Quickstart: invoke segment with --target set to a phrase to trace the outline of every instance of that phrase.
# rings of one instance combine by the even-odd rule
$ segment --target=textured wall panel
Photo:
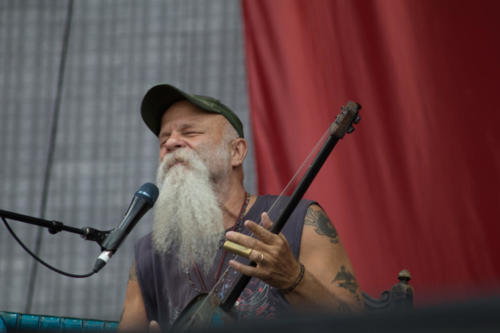
[[[147,89],[156,83],[169,82],[193,92],[215,96],[234,109],[243,120],[247,138],[251,140],[248,122],[240,3],[236,1],[91,1],[74,2],[53,161],[50,176],[45,217],[78,227],[90,226],[100,229],[112,229],[119,221],[134,193],[142,183],[155,180],[158,143],[142,122],[139,115],[140,100]],[[42,189],[61,59],[64,31],[69,1],[17,1],[0,1],[0,181],[0,208],[36,216],[41,214]],[[136,228],[110,263],[97,275],[87,279],[73,279],[58,275],[41,266],[37,268],[31,307],[27,308],[29,282],[33,261],[12,239],[3,224],[0,229],[0,309],[4,310],[118,320],[132,257],[133,241],[150,230],[152,214],[148,214]],[[49,235],[44,229],[41,238],[41,256],[56,267],[75,273],[85,273],[91,270],[99,247],[70,234]],[[29,246],[34,249],[37,237],[37,227],[11,222],[12,226]],[[245,166],[247,189],[254,191],[252,150]]]

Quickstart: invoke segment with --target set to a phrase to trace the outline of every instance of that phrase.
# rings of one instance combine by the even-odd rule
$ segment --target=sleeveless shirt
[[[201,282],[194,267],[188,272],[179,270],[175,254],[170,253],[160,254],[155,251],[152,244],[151,232],[137,241],[135,249],[136,272],[142,295],[148,319],[158,321],[162,329],[170,327],[187,305],[197,296],[208,291],[203,289]],[[269,319],[276,317],[280,312],[288,310],[290,306],[278,289],[270,286],[257,278],[252,278],[238,299],[234,307],[239,319],[246,319],[256,316]],[[286,223],[282,231],[288,242],[296,259],[299,255],[301,238],[304,219],[309,206],[317,203],[307,200],[301,200]],[[266,195],[259,196],[242,220],[251,220],[259,223],[261,212],[268,212],[272,221],[277,219],[289,200],[289,197],[282,197],[270,213],[268,211],[276,200],[276,196]],[[217,289],[217,295],[222,300],[240,274],[230,267]],[[203,275],[202,278],[207,288],[211,288],[216,284],[215,276],[220,264],[224,251],[221,247],[218,252],[211,270],[208,275]],[[229,259],[236,259],[244,264],[248,263],[247,259],[228,253],[225,257],[222,272],[226,270]],[[235,231],[248,235],[252,233],[241,224]]]

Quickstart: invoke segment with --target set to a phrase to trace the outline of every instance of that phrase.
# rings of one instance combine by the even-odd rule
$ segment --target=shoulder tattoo
[[[331,282],[332,283],[337,282],[339,287],[343,288],[347,290],[352,294],[356,296],[355,297],[358,302],[360,301],[359,296],[357,292],[359,288],[358,282],[354,276],[351,272],[347,271],[344,265],[342,265],[339,272],[337,273],[335,277]]]
[[[130,270],[129,276],[129,280],[132,281],[137,281],[137,276],[135,266],[135,261],[134,261]]]
[[[330,238],[330,242],[336,244],[339,242],[338,234],[333,224],[330,220],[325,212],[320,207],[316,206],[310,206],[306,214],[304,222],[305,225],[310,225],[314,227],[317,234],[326,236]]]

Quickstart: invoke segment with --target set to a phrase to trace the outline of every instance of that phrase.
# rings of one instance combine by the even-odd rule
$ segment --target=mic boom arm
[[[20,214],[15,212],[4,210],[0,210],[0,217],[25,223],[47,228],[51,234],[55,234],[62,231],[65,231],[81,235],[81,237],[87,240],[97,242],[102,248],[102,243],[110,232],[111,231],[103,231],[89,227],[81,228],[77,228],[65,225],[61,222],[53,220],[48,220],[26,215]]]

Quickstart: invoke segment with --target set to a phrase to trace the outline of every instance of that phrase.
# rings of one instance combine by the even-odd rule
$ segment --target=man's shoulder
[[[152,250],[152,232],[150,232],[138,239],[135,243],[135,252],[136,256],[142,253],[150,253]]]
[[[136,267],[136,271],[139,277],[143,276],[143,272],[150,272],[154,265],[155,259],[155,254],[154,249],[152,243],[152,234],[151,232],[139,238],[135,243],[134,250],[134,254]],[[140,277],[139,282],[143,280]]]
[[[259,196],[259,206],[264,210],[271,214],[270,215],[272,219],[276,219],[281,211],[282,212],[290,201],[292,197],[284,195],[269,195],[265,195]],[[302,198],[297,204],[292,214],[292,215],[297,216],[297,212],[301,216],[303,211],[307,211],[310,206],[314,205],[319,206],[318,202],[306,198]]]
[[[259,196],[258,203],[259,201],[258,208],[262,211],[266,211],[269,215],[273,221],[276,221],[283,211],[284,211],[291,199],[291,197],[282,195],[281,196],[275,195],[263,195]],[[290,229],[290,225],[294,224],[302,226],[306,215],[308,211],[311,206],[320,206],[316,201],[303,198],[297,204],[294,208],[288,220],[287,225],[285,225],[285,229]],[[301,231],[301,226],[297,231]],[[296,229],[295,226],[291,228]]]

